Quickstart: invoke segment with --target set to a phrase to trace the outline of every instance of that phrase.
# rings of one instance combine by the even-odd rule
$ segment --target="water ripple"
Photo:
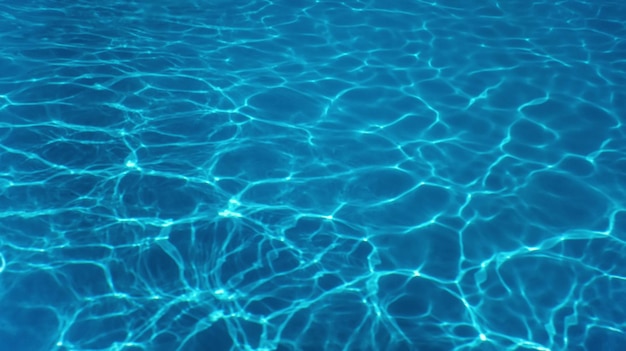
[[[626,131],[626,43],[625,6],[619,1],[489,1],[481,3],[450,1],[234,1],[216,0],[111,2],[105,6],[86,0],[63,2],[39,1],[0,4],[0,234],[0,341],[6,350],[434,350],[616,350],[626,343]]]

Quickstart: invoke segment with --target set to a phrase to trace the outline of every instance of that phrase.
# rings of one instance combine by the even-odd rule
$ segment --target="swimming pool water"
[[[598,351],[623,349],[626,342],[626,6],[622,1],[551,1],[291,0],[71,1],[31,0],[0,3],[0,350],[124,350],[417,350],[421,351],[486,350]]]

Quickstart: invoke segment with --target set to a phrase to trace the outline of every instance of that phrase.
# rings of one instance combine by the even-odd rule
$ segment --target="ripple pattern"
[[[342,350],[496,351],[615,351],[626,345],[626,7],[618,0],[510,1],[256,0],[29,1],[0,3],[0,343],[5,351]]]

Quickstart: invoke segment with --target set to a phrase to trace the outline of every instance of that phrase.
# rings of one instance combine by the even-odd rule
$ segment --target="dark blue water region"
[[[223,350],[612,351],[624,349],[626,340],[626,6],[622,1],[358,1],[203,1],[75,1],[27,0],[0,3],[0,349],[10,351],[144,351]]]

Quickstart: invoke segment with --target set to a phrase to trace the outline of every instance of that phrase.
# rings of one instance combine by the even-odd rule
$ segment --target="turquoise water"
[[[472,350],[611,351],[626,346],[626,6],[620,1],[294,1],[109,1],[30,0],[0,3],[0,315],[0,349],[10,351],[139,350],[408,350],[429,351]]]

